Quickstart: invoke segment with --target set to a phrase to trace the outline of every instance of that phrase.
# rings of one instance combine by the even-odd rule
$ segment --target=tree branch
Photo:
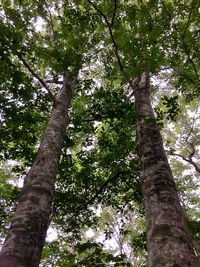
[[[110,37],[113,45],[114,51],[122,76],[129,85],[134,92],[135,89],[134,84],[133,84],[131,79],[129,79],[124,69],[124,67],[122,63],[120,58],[119,53],[118,47],[113,34],[112,27],[112,22],[110,23],[106,15],[99,9],[97,5],[96,5],[90,0],[88,0],[89,4],[93,6],[93,7],[99,14],[104,19],[109,31]],[[117,1],[114,2],[117,3]],[[116,7],[115,8],[116,10]]]
[[[54,79],[50,79],[52,80],[46,80],[43,82],[53,84],[51,83],[55,84],[58,84],[63,85],[63,81],[61,81]]]
[[[75,212],[79,212],[81,210],[85,208],[87,208],[88,205],[92,204],[99,195],[105,190],[109,183],[119,178],[123,174],[129,173],[133,173],[133,171],[125,170],[118,170],[115,175],[114,175],[110,177],[103,183],[99,189],[87,202],[80,206],[75,209]],[[134,172],[135,174],[137,173],[135,172]]]
[[[194,128],[196,120],[196,114],[198,113],[199,105],[198,103],[197,106],[197,107],[194,113],[194,115],[192,119],[192,123],[190,129],[190,130],[185,140],[186,143],[190,145],[191,143],[189,141],[190,136],[194,133],[193,130],[194,132]]]
[[[188,17],[188,19],[184,30],[183,35],[184,36],[187,30],[187,29],[189,26],[191,19],[192,12],[194,8],[194,2],[192,2],[190,11]]]
[[[192,158],[195,154],[196,150],[195,151],[195,146],[193,142],[190,142],[189,144],[191,148],[191,152],[189,156],[187,157],[192,160]]]
[[[38,80],[43,87],[47,90],[48,94],[52,101],[55,101],[55,97],[52,93],[50,89],[43,79],[40,77],[39,76],[31,67],[27,62],[23,56],[22,54],[17,51],[15,51],[15,52],[17,56],[22,62],[23,64],[28,70],[32,75],[34,77]]]
[[[194,167],[196,171],[200,173],[200,167],[193,161],[191,157],[189,158],[187,158],[183,156],[180,154],[173,152],[171,152],[171,156],[172,155],[176,156],[189,163]]]
[[[200,79],[198,73],[198,71],[194,62],[190,55],[190,51],[189,51],[185,42],[184,37],[178,29],[176,29],[180,36],[183,44],[183,47],[188,58],[188,60],[192,66],[194,70],[198,83],[200,83]]]
[[[175,24],[174,22],[173,25],[175,30],[176,30],[180,37],[187,57],[194,70],[196,78],[197,78],[198,83],[200,83],[200,79],[197,68],[193,60],[190,55],[190,51],[189,51],[185,42],[185,39],[184,39],[186,31],[189,26],[192,12],[194,8],[194,4],[192,4],[191,7],[188,18],[185,28],[183,33],[181,33],[181,32]],[[164,2],[162,1],[164,7],[169,17],[171,17],[171,15],[166,6]]]
[[[16,55],[33,77],[37,79],[41,85],[45,88],[50,98],[54,103],[56,99],[55,97],[51,91],[49,87],[46,83],[32,68],[28,63],[22,54],[11,46],[10,43],[9,39],[6,44],[9,49]]]
[[[117,9],[117,5],[118,3],[117,2],[118,0],[113,1],[115,2],[114,6],[115,5],[113,14],[110,26],[113,27],[114,25],[114,23],[116,15]]]
[[[48,19],[48,15],[47,17],[47,21],[49,25],[48,30],[48,32],[50,40],[51,43],[53,48],[56,48],[56,38],[54,29],[53,25],[53,21],[51,12],[47,3],[46,2],[45,0],[44,2],[47,9],[47,11],[49,15],[49,22]]]

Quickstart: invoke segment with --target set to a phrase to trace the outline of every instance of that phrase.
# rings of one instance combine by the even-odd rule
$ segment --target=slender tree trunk
[[[9,231],[5,240],[0,256],[0,267],[35,267],[39,266],[42,249],[44,245],[46,234],[50,221],[51,207],[53,199],[54,186],[61,152],[63,146],[64,138],[68,121],[68,110],[70,102],[72,98],[75,81],[70,81],[64,74],[64,82],[63,87],[57,97],[53,107],[52,113],[46,128],[35,160],[29,172],[26,177],[19,202]]]
[[[150,99],[150,91],[149,75],[144,72],[138,80],[135,92],[136,112],[140,117],[137,128],[138,138],[138,150],[141,166],[141,182],[144,198],[146,219],[147,223],[148,267],[176,267],[197,266],[197,264],[193,249],[191,236],[187,229],[185,218],[180,203],[171,171],[163,146],[161,135],[158,126],[156,125],[155,118]]]

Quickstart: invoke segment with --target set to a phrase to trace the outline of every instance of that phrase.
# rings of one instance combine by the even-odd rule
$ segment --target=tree
[[[174,67],[173,62],[166,62],[165,53],[168,55],[167,46],[162,41],[158,44],[163,47],[160,51],[156,44],[152,43],[153,33],[156,33],[149,27],[156,27],[158,21],[160,22],[159,16],[162,15],[162,18],[164,27],[157,31],[160,33],[155,38],[160,38],[168,34],[168,30],[170,26],[170,19],[169,9],[175,16],[174,29],[180,36],[186,57],[189,61],[198,80],[198,75],[197,70],[186,44],[185,35],[191,31],[191,19],[193,12],[193,5],[188,16],[184,16],[182,23],[184,24],[184,30],[179,28],[179,15],[173,4],[161,2],[157,10],[158,6],[151,2],[131,3],[135,8],[134,20],[129,14],[126,14],[128,18],[122,19],[122,24],[118,23],[118,28],[122,27],[125,36],[134,29],[140,31],[138,42],[142,49],[137,48],[141,57],[138,61],[137,66],[138,69],[132,72],[133,77],[127,74],[120,57],[120,48],[121,42],[118,46],[114,36],[113,21],[110,21],[106,13],[101,10],[96,4],[89,0],[90,3],[93,7],[103,19],[108,28],[110,37],[117,60],[123,77],[129,84],[135,98],[136,112],[139,117],[137,124],[138,148],[138,154],[141,165],[141,176],[140,180],[144,197],[145,209],[147,224],[147,232],[148,262],[149,266],[174,265],[181,266],[185,264],[188,266],[196,266],[196,260],[192,240],[186,224],[185,216],[181,207],[170,167],[163,147],[162,140],[159,128],[156,122],[150,98],[150,73],[157,73],[156,69],[161,67],[162,65],[171,63],[170,67]],[[128,49],[123,52],[123,59],[129,56],[132,59]],[[158,55],[154,56],[155,49],[157,49]],[[156,17],[153,17],[155,10],[157,13]],[[188,10],[183,4],[182,8]],[[117,15],[120,17],[120,10]],[[143,19],[145,14],[147,19]],[[128,47],[127,42],[124,47]],[[115,5],[117,10],[117,1]]]
[[[46,90],[52,102],[52,111],[36,156],[34,161],[26,177],[17,208],[1,252],[1,266],[38,266],[40,259],[42,250],[45,240],[46,232],[49,225],[49,218],[51,213],[51,209],[56,176],[66,130],[68,123],[68,112],[74,89],[76,85],[78,72],[81,64],[82,59],[80,47],[71,46],[70,42],[74,42],[73,36],[65,45],[67,52],[61,50],[66,39],[57,38],[57,36],[64,36],[70,24],[70,20],[54,21],[59,12],[56,3],[48,4],[44,1],[40,3],[31,3],[31,7],[26,3],[10,3],[6,1],[3,4],[3,10],[1,13],[1,30],[5,31],[5,35],[1,37],[1,41],[5,49],[9,51],[7,56],[7,60],[20,61],[30,73]],[[37,20],[40,16],[43,20],[48,31],[48,37],[46,32],[37,33],[37,29],[32,25],[29,24],[29,20]],[[48,82],[62,85],[62,87],[55,96],[49,87]],[[36,65],[40,68],[40,72],[45,76],[53,76],[52,80],[46,81],[39,76],[36,70]],[[57,13],[55,17],[51,11],[53,7],[57,8]],[[66,15],[70,8],[70,5],[65,7],[63,11]],[[28,62],[29,58],[34,65],[34,68]],[[85,42],[86,36],[82,40],[81,45]],[[59,82],[57,77],[62,78]],[[43,63],[48,60],[48,64]],[[80,36],[84,36],[83,32]],[[77,29],[80,26],[76,25]],[[59,29],[59,23],[61,24]]]
[[[141,181],[145,202],[145,206],[147,222],[147,237],[149,257],[149,266],[155,266],[169,264],[172,266],[176,264],[180,266],[184,264],[191,266],[195,265],[195,257],[191,243],[191,237],[187,229],[186,221],[181,207],[173,178],[162,143],[162,140],[159,129],[154,120],[155,119],[149,96],[149,80],[148,75],[144,74],[135,92],[136,104],[136,108],[138,113],[144,117],[138,122],[138,151],[141,163]]]
[[[170,168],[164,150],[158,124],[155,118],[150,98],[150,76],[156,75],[163,69],[168,68],[170,72],[170,77],[176,87],[186,92],[189,97],[197,95],[198,79],[198,53],[191,53],[199,48],[194,36],[198,35],[197,27],[198,15],[195,10],[197,3],[193,1],[190,9],[188,4],[181,3],[179,8],[174,2],[164,1],[119,1],[110,1],[106,3],[99,1],[97,5],[91,1],[75,1],[53,2],[48,4],[44,1],[40,3],[32,3],[31,8],[24,2],[15,3],[6,7],[4,2],[4,12],[2,12],[1,27],[6,34],[1,39],[3,46],[9,51],[2,59],[6,67],[8,61],[18,66],[20,61],[32,76],[32,82],[35,86],[35,79],[45,88],[53,102],[52,113],[35,160],[27,176],[19,203],[8,235],[2,250],[1,259],[9,264],[28,266],[38,266],[48,224],[56,175],[68,119],[68,111],[78,74],[83,66],[87,69],[91,57],[98,53],[102,68],[101,77],[95,75],[104,86],[117,87],[123,88],[122,99],[115,102],[126,108],[132,108],[132,96],[135,97],[135,112],[131,120],[137,127],[138,156],[141,164],[141,176],[140,181],[144,197],[147,226],[148,262],[150,266],[180,266],[184,264],[188,266],[194,266],[196,261],[193,249],[192,239],[187,229],[185,217],[181,208]],[[91,117],[86,119],[98,121],[98,114],[101,120],[97,130],[97,137],[100,154],[98,164],[90,159],[92,163],[98,165],[92,185],[88,182],[90,192],[86,186],[84,196],[93,192],[99,184],[97,181],[100,176],[104,183],[101,188],[105,189],[105,177],[111,175],[108,181],[116,181],[121,185],[120,177],[129,178],[129,183],[133,182],[136,164],[130,161],[129,145],[134,148],[134,142],[127,142],[128,137],[133,138],[128,132],[133,129],[129,122],[129,129],[126,121],[121,128],[121,121],[124,112],[114,112],[115,107],[105,107],[110,111],[103,115],[105,104],[97,114],[90,112]],[[83,166],[86,162],[83,151],[81,156],[80,145],[74,148],[75,165],[73,169],[79,179],[75,179],[72,183],[68,180],[67,191],[70,195],[70,185],[75,183],[82,186],[82,181],[80,177],[84,172],[91,175],[91,168]],[[33,23],[28,22],[43,18],[46,30],[38,33]],[[125,148],[121,146],[117,148],[116,142],[122,133],[121,129],[125,125],[127,132],[123,132]],[[53,95],[60,83],[62,87],[56,97]],[[73,193],[77,198],[76,204],[87,199],[77,196]],[[111,200],[104,198],[105,204],[114,203],[116,199]],[[116,168],[122,166],[129,167],[128,171]],[[96,200],[99,194],[94,194],[91,199]],[[187,45],[194,40],[190,51]],[[79,90],[88,90],[79,84]],[[112,94],[113,99],[117,99],[116,94]],[[119,189],[115,185],[114,194]],[[187,68],[181,67],[184,61]],[[85,207],[92,202],[87,200]],[[40,71],[40,76],[36,71],[37,67]],[[49,89],[51,83],[56,84]],[[65,207],[69,214],[69,206]],[[114,146],[115,154],[111,153]],[[118,128],[119,134],[114,134]],[[74,174],[70,173],[72,181]],[[81,104],[85,105],[84,101],[80,101]],[[20,223],[21,217],[25,219]],[[108,94],[103,94],[105,99]],[[36,222],[33,218],[39,218]],[[68,219],[68,214],[64,215]]]

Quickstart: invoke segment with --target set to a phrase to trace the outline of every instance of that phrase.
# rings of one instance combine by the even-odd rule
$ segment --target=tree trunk
[[[138,143],[138,150],[141,166],[141,184],[144,196],[145,212],[147,224],[148,267],[172,267],[197,266],[197,264],[192,243],[192,239],[189,232],[188,232],[184,214],[182,210],[171,171],[163,146],[163,144],[159,128],[156,124],[153,110],[150,99],[150,89],[149,76],[145,71],[137,81],[135,93],[136,112],[140,117],[137,127]]]
[[[34,161],[30,170],[26,177],[17,208],[8,233],[3,246],[0,256],[0,267],[38,267],[40,261],[42,249],[44,245],[46,234],[50,221],[51,208],[55,183],[55,179],[57,172],[60,157],[67,125],[68,123],[68,109],[72,98],[75,81],[70,81],[64,74],[64,83],[62,88],[54,103],[52,113],[44,133],[35,161]]]

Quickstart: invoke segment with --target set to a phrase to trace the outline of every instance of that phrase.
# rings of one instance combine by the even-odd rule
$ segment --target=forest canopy
[[[181,1],[167,0],[106,0],[42,0],[38,1],[14,0],[2,0],[0,6],[0,122],[0,218],[1,240],[0,267],[14,266],[19,267],[54,266],[58,267],[87,266],[128,266],[132,267],[147,266],[151,267],[162,266],[198,266],[200,222],[199,197],[200,149],[199,122],[200,70],[200,4],[198,0]]]

